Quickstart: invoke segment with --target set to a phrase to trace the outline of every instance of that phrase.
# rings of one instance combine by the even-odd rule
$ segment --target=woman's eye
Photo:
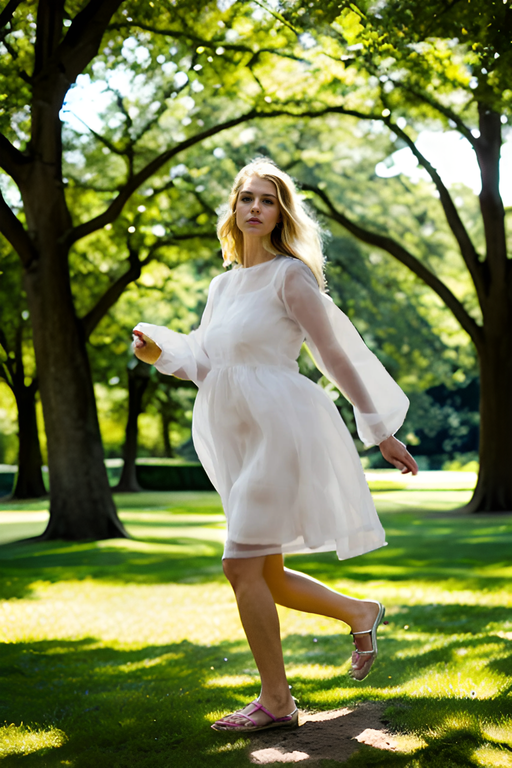
[[[247,196],[245,196],[241,198],[242,203],[243,202],[247,202],[251,201],[252,198]]]
[[[271,205],[273,205],[273,201],[269,199],[270,200],[264,200],[265,203]]]

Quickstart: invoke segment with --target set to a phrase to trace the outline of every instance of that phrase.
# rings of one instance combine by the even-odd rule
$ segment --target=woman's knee
[[[264,558],[227,558],[222,561],[224,574],[234,588],[245,581],[252,581],[262,575],[263,565]]]

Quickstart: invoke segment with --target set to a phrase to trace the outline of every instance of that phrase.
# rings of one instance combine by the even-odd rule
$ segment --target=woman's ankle
[[[265,691],[261,692],[258,698],[259,703],[275,716],[283,716],[291,713],[295,708],[295,701],[292,696],[289,689],[286,691],[277,692],[273,691],[269,692]]]

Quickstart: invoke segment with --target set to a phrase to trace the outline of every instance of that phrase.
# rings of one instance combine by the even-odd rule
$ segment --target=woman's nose
[[[254,199],[253,204],[251,208],[251,211],[259,211],[259,206],[256,200],[255,201]]]

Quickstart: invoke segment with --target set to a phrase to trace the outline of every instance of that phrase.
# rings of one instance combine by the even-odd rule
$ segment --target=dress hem
[[[267,548],[265,552],[254,550],[248,550],[234,554],[226,553],[226,548],[221,559],[244,559],[279,554],[283,555],[302,554],[317,554],[327,552],[336,552],[338,559],[342,561],[363,555],[383,547],[387,546],[387,542],[383,541],[369,547],[364,547],[354,551],[348,552],[339,551],[335,542],[331,543],[325,544],[317,548],[305,547],[299,548],[295,547],[287,548],[286,546],[272,547]]]

